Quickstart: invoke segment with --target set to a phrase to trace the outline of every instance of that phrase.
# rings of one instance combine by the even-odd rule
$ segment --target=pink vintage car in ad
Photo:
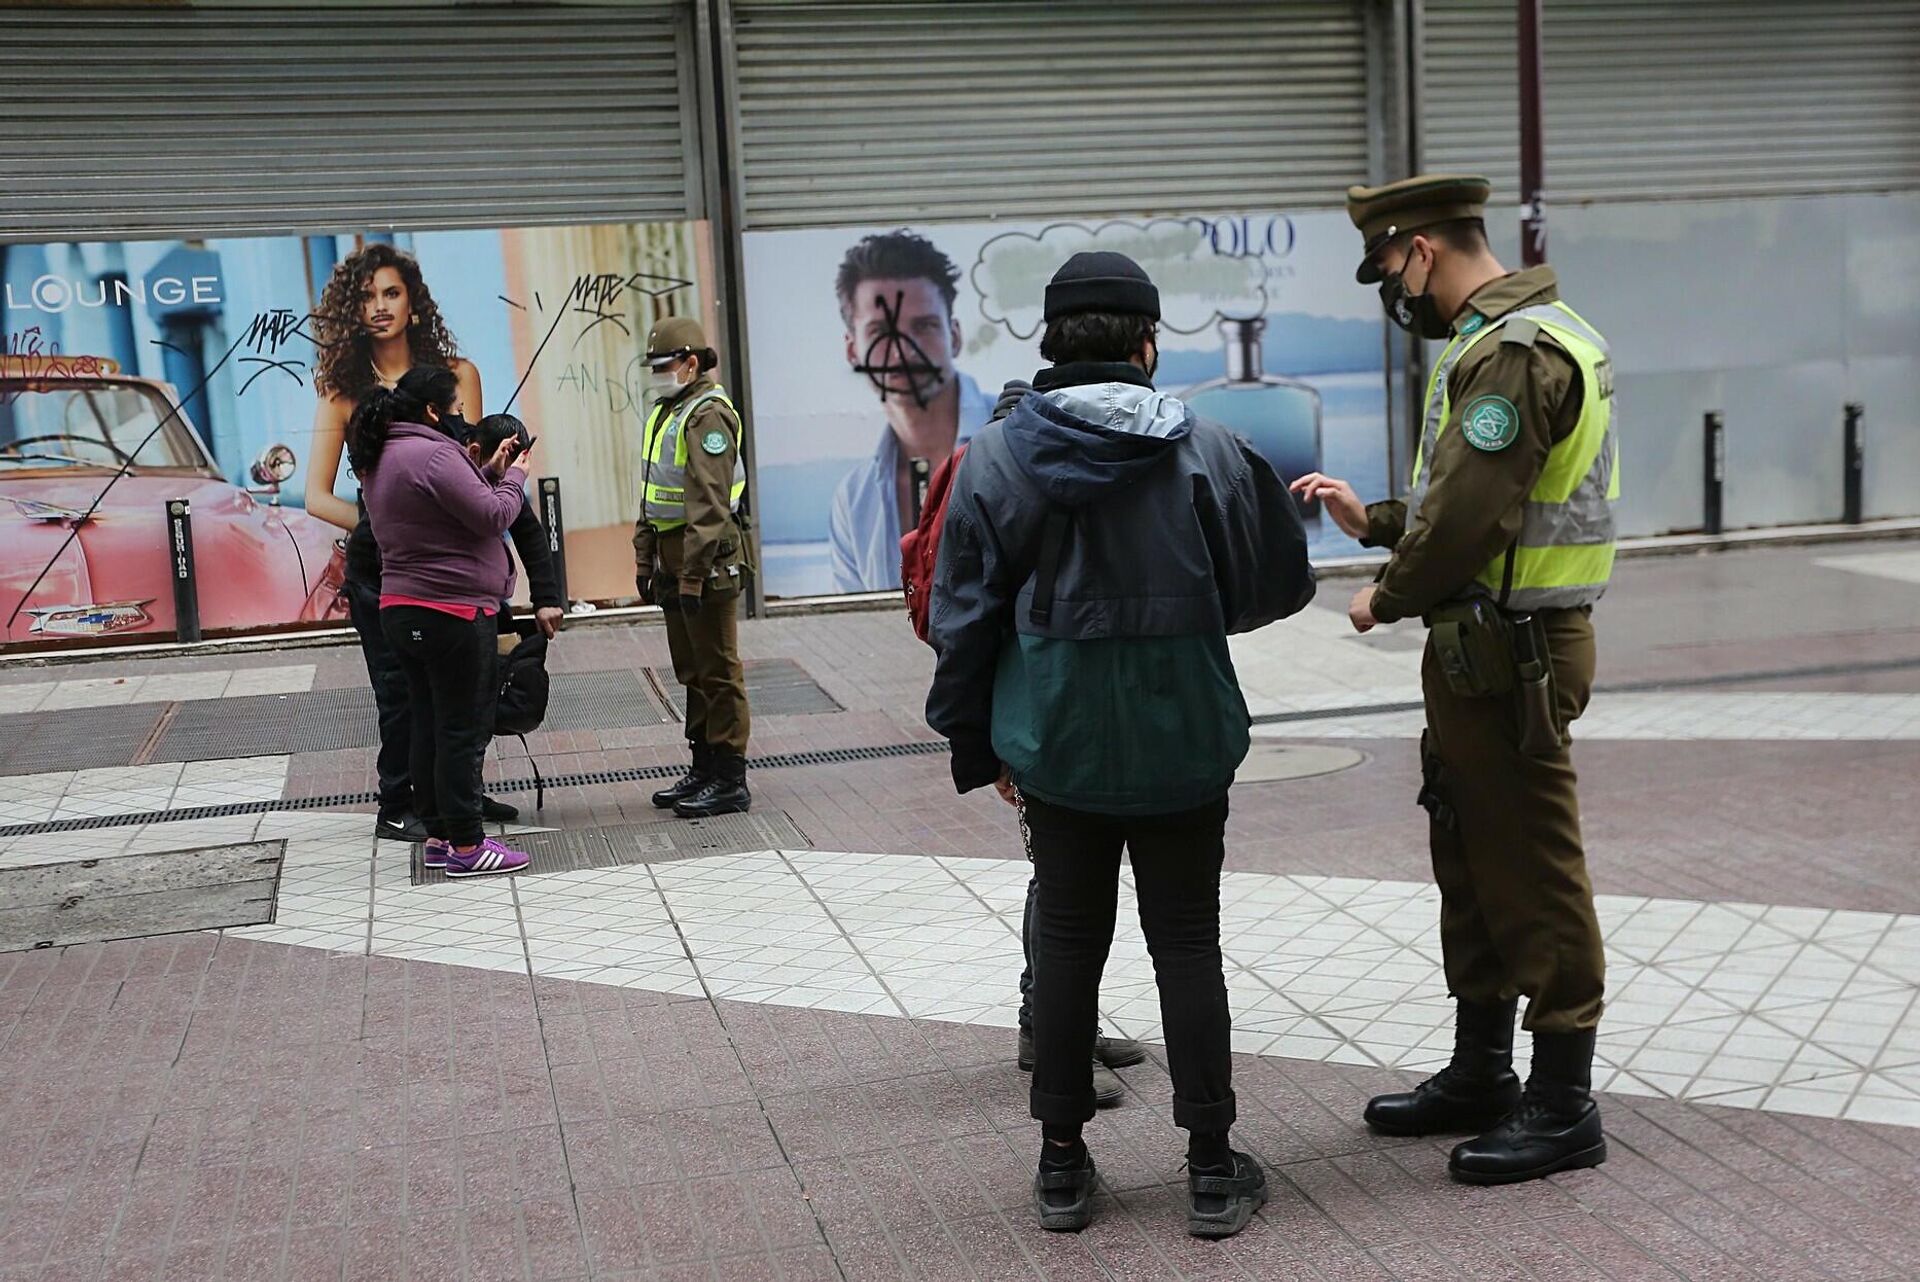
[[[155,380],[125,376],[105,357],[71,356],[0,356],[0,614],[8,644],[78,641],[141,634],[163,636],[176,630],[166,506],[178,498],[189,502],[201,626],[208,632],[262,629],[345,617],[338,531],[301,511],[280,506],[277,490],[296,467],[291,449],[274,445],[251,468],[256,490],[235,486],[222,476],[170,387]]]

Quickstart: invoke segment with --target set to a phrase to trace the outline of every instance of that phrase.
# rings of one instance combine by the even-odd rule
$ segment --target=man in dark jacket
[[[1080,1131],[1095,1110],[1091,1071],[1099,983],[1115,925],[1119,856],[1128,850],[1160,991],[1178,1125],[1190,1131],[1190,1233],[1219,1238],[1241,1230],[1267,1195],[1260,1165],[1227,1143],[1235,1113],[1218,909],[1228,788],[1249,747],[1249,720],[1226,640],[1301,610],[1315,591],[1301,520],[1282,480],[1249,444],[1153,388],[1159,293],[1138,265],[1119,253],[1080,253],[1063,266],[1046,289],[1041,355],[1051,362],[1008,417],[979,432],[954,479],[930,602],[930,639],[939,657],[927,717],[951,741],[953,778],[962,793],[992,784],[1022,812],[1039,887],[1034,935],[1034,1074],[1029,1103],[1045,1137],[1033,1196],[1042,1227],[1076,1230],[1088,1224],[1095,1174]]]
[[[385,840],[425,842],[427,831],[414,812],[409,764],[411,731],[407,682],[379,624],[379,604],[382,562],[362,504],[359,523],[346,541],[345,581],[351,619],[359,637],[375,700],[380,736],[376,767],[379,789],[375,836]],[[550,638],[556,634],[565,609],[545,530],[530,504],[524,504],[508,533],[525,568],[537,626]],[[518,808],[483,795],[482,818],[494,822],[512,822],[518,818]]]

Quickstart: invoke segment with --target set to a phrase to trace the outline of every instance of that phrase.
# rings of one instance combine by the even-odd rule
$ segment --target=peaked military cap
[[[660,321],[650,332],[647,343],[647,357],[652,360],[670,356],[680,356],[690,352],[703,350],[708,346],[704,332],[698,321],[691,317],[669,317]]]
[[[1490,181],[1480,176],[1439,174],[1421,175],[1373,188],[1354,186],[1347,190],[1347,213],[1365,240],[1362,260],[1355,277],[1361,284],[1376,284],[1382,277],[1373,260],[1376,253],[1397,235],[1462,220],[1482,217],[1491,191]]]

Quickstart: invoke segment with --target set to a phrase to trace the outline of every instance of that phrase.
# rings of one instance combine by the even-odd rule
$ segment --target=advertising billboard
[[[694,315],[713,329],[711,251],[703,222],[0,247],[0,616],[8,644],[173,631],[167,505],[189,501],[201,623],[207,631],[245,630],[339,619],[340,538],[354,522],[357,485],[343,458],[342,430],[354,397],[377,379],[397,377],[409,364],[458,362],[468,388],[467,418],[510,409],[540,437],[534,473],[559,478],[564,495],[567,584],[574,599],[609,600],[633,596],[631,526],[639,507],[641,426],[648,409],[642,358],[648,328],[666,314]]]
[[[1020,224],[984,223],[792,230],[748,234],[745,251],[763,582],[770,596],[792,596],[886,590],[899,586],[898,537],[913,519],[912,459],[938,464],[987,420],[1004,382],[1036,373],[1045,284],[1061,263],[1081,249],[1117,250],[1135,258],[1157,282],[1163,303],[1156,385],[1252,440],[1285,477],[1326,469],[1353,481],[1364,499],[1386,496],[1388,440],[1381,312],[1373,291],[1354,284],[1355,240],[1342,213],[1268,214]],[[1315,556],[1359,550],[1328,523],[1309,513]]]

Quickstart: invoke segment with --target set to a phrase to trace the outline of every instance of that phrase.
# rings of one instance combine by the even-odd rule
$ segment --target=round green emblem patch
[[[708,454],[717,456],[724,454],[728,446],[728,440],[725,434],[717,429],[705,434],[701,441],[702,449]]]
[[[1461,417],[1462,429],[1469,443],[1481,451],[1496,452],[1512,444],[1519,432],[1519,416],[1512,402],[1498,395],[1485,395],[1469,403]]]

